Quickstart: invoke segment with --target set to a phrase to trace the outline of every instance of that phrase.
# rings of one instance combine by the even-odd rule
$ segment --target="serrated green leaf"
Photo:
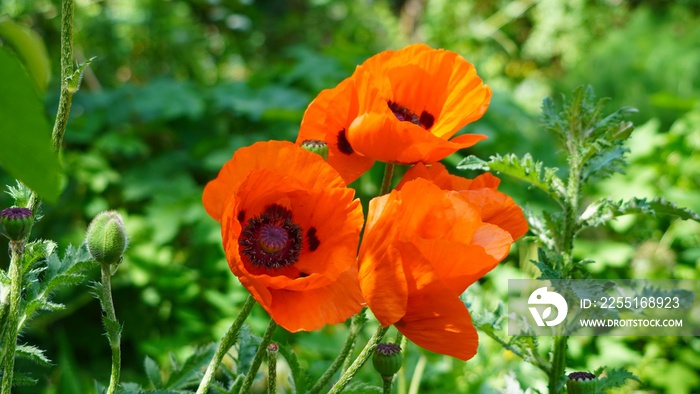
[[[44,351],[34,346],[28,345],[18,345],[16,348],[16,356],[19,358],[23,358],[31,361],[39,365],[46,366],[52,366],[51,361],[44,355]]]
[[[118,321],[109,318],[105,315],[103,318],[103,324],[106,331],[106,334],[109,340],[110,344],[115,343],[119,343],[123,327]]]
[[[356,381],[352,382],[345,387],[342,392],[345,394],[369,394],[376,393],[381,394],[383,390],[379,387],[362,382]]]
[[[28,373],[18,372],[15,371],[12,376],[12,385],[16,387],[19,386],[32,386],[36,384],[38,380],[32,377],[32,375]]]
[[[92,62],[96,57],[92,57],[86,61],[79,64],[71,75],[67,77],[65,81],[67,88],[71,93],[75,93],[79,89],[83,76],[84,71]]]
[[[542,248],[538,248],[538,260],[531,260],[531,262],[537,266],[541,273],[541,274],[537,279],[549,280],[550,279],[564,279],[564,268],[562,260],[559,256],[550,254],[548,251]]]
[[[675,216],[684,220],[692,220],[700,222],[700,216],[690,209],[679,207],[676,204],[659,197],[656,197],[651,200],[636,198],[627,201],[623,200],[616,201],[606,198],[596,201],[589,205],[581,216],[580,220],[582,228],[591,227],[602,225],[619,216],[630,214],[648,214],[653,216],[660,215],[666,215]]]
[[[602,391],[618,387],[622,387],[628,379],[633,380],[640,382],[639,378],[630,372],[622,368],[614,368],[606,371],[606,376],[599,379],[597,388]],[[593,373],[598,377],[603,372],[604,366]]]
[[[261,338],[253,334],[248,325],[244,324],[239,332],[237,364],[237,372],[242,373],[246,373],[250,368],[254,357],[257,352],[257,349],[261,341]]]
[[[175,367],[168,378],[166,383],[164,384],[164,388],[169,389],[186,389],[197,385],[203,374],[202,372],[214,355],[216,348],[215,344],[211,344],[196,348],[193,354],[189,356],[181,366],[177,362],[173,363]]]
[[[151,384],[155,389],[159,389],[163,388],[163,382],[161,373],[159,367],[156,362],[152,359],[150,357],[146,356],[144,360],[144,368],[148,379]]]
[[[458,169],[481,170],[487,170],[502,173],[511,176],[529,183],[545,192],[556,201],[561,204],[565,199],[566,192],[564,184],[556,174],[557,168],[545,167],[542,162],[535,162],[530,154],[524,155],[522,159],[518,158],[514,153],[503,156],[498,155],[490,157],[489,161],[484,161],[473,156],[470,156],[462,160],[457,167]]]
[[[584,182],[590,182],[594,180],[600,180],[618,173],[625,174],[624,167],[626,166],[625,155],[630,150],[617,144],[598,150],[597,151],[585,164],[582,171],[582,178]]]
[[[52,149],[50,126],[45,116],[43,105],[34,88],[33,83],[29,78],[18,59],[5,48],[0,47],[0,78],[3,82],[0,86],[0,142],[0,164],[11,175],[24,183],[47,201],[55,203],[60,193],[61,179],[61,167],[56,154]]]
[[[296,393],[306,393],[309,382],[309,374],[301,366],[296,355],[291,347],[287,344],[280,346],[279,350],[280,354],[284,357],[291,370],[294,386]]]

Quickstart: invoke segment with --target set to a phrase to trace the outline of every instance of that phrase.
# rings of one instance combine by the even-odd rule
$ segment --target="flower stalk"
[[[118,323],[115,312],[111,289],[111,282],[112,268],[110,264],[100,263],[101,269],[101,289],[102,293],[100,299],[105,316],[104,320],[112,355],[112,363],[110,377],[110,382],[107,390],[107,394],[112,394],[116,393],[120,378],[121,360],[120,340],[121,338],[121,328]]]
[[[20,315],[21,303],[22,279],[22,264],[26,240],[19,240],[17,241],[10,241],[10,248],[11,258],[9,272],[10,285],[8,318],[5,327],[5,334],[2,342],[6,345],[2,357],[2,367],[3,373],[1,389],[2,394],[11,394],[16,346],[18,333],[18,320]]]
[[[347,370],[343,374],[329,392],[329,394],[335,394],[340,393],[353,378],[359,370],[372,356],[375,349],[390,327],[383,327],[380,325],[358,356]]]
[[[238,334],[243,324],[249,315],[255,303],[254,299],[250,294],[244,304],[238,316],[234,321],[231,326],[222,339],[212,359],[209,364],[202,380],[197,390],[196,394],[203,394],[207,392],[212,381],[215,373],[224,357],[232,346],[233,346],[238,336]]]
[[[239,393],[242,394],[249,393],[253,382],[258,371],[267,352],[267,347],[271,342],[273,333],[277,327],[276,321],[271,320],[264,334],[255,356],[251,364],[251,366],[244,380]]]
[[[343,366],[352,350],[354,347],[356,337],[363,327],[366,320],[365,315],[365,308],[360,313],[354,316],[351,321],[351,324],[348,335],[341,351],[331,365],[309,391],[310,394],[316,394],[320,392],[332,378],[339,369]]]

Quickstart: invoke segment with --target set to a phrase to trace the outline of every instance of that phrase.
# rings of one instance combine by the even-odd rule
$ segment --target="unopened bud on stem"
[[[97,215],[93,220],[88,228],[86,239],[88,250],[94,260],[101,264],[114,265],[118,265],[121,261],[128,242],[122,217],[115,211],[106,211]]]
[[[381,343],[377,345],[372,358],[374,369],[381,374],[383,379],[392,379],[394,374],[402,367],[402,359],[401,348],[398,344],[390,343]]]
[[[28,208],[16,207],[11,207],[3,210],[0,214],[0,218],[6,235],[13,241],[20,241],[26,238],[29,234],[34,223],[34,216],[32,211]]]

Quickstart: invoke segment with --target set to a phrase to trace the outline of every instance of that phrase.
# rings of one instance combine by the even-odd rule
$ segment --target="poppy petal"
[[[270,289],[272,303],[263,306],[280,326],[291,332],[316,330],[327,324],[334,324],[341,323],[360,311],[364,303],[357,279],[357,269],[352,269],[342,273],[336,281],[327,286],[305,291],[291,291],[284,289]]]

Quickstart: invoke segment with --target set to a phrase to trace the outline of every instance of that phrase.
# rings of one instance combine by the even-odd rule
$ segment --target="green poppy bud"
[[[86,239],[88,250],[94,260],[101,264],[115,265],[120,263],[128,243],[123,221],[122,217],[115,211],[106,211],[97,215],[93,220],[88,228]]]
[[[390,343],[379,343],[376,348],[373,355],[373,365],[376,371],[379,372],[383,379],[392,379],[394,374],[402,367],[402,357],[401,348],[398,344]]]
[[[569,373],[567,384],[567,392],[570,394],[594,394],[598,392],[597,387],[598,380],[594,374],[587,372],[575,372],[570,374]]]
[[[3,210],[0,214],[0,216],[5,233],[12,241],[19,241],[25,239],[29,234],[34,223],[34,216],[32,211],[28,208],[16,207],[11,207]]]
[[[318,140],[304,140],[301,145],[302,148],[306,150],[319,155],[325,159],[323,160],[328,160],[328,146],[326,142]]]

